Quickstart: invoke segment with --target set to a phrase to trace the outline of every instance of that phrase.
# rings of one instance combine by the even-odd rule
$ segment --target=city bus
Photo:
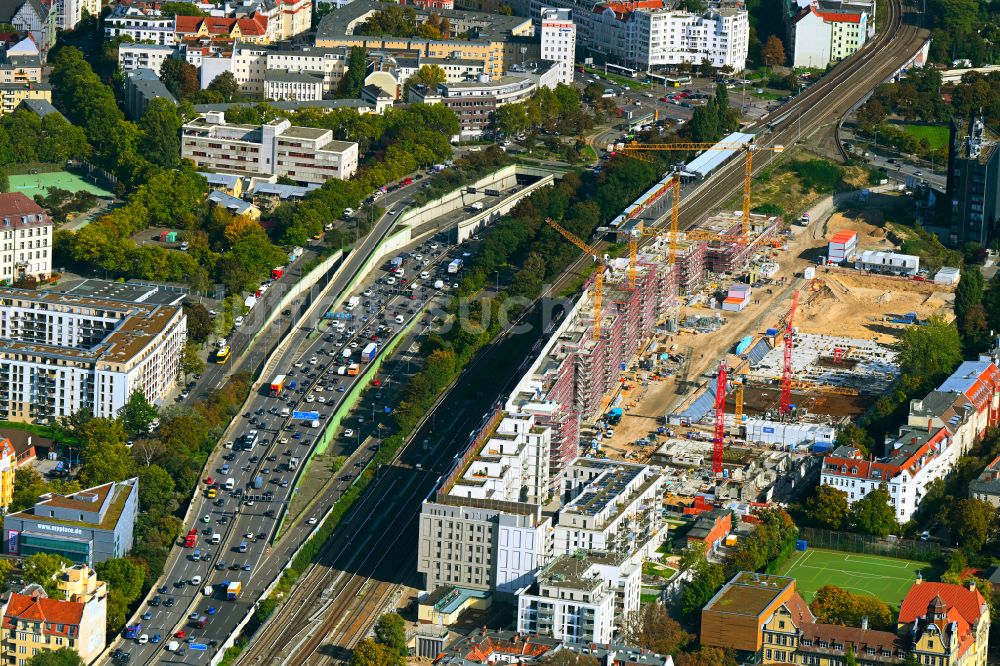
[[[231,354],[231,350],[229,346],[225,346],[217,350],[215,358],[215,363],[220,364],[226,363],[229,359]]]

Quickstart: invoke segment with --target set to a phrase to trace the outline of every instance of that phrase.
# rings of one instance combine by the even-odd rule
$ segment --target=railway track
[[[426,487],[417,481],[428,478],[423,474],[407,474],[395,482],[387,479],[377,482],[343,521],[343,532],[324,546],[315,565],[308,570],[238,662],[246,665],[281,664],[304,666],[346,662],[350,649],[363,639],[399,584],[376,579],[373,574],[390,553],[408,553],[402,558],[394,558],[404,570],[412,559],[412,544],[407,541],[407,527],[414,525]],[[900,0],[887,3],[887,26],[865,49],[843,63],[788,104],[776,119],[755,125],[751,129],[768,131],[768,143],[790,145],[802,124],[810,132],[840,118],[871,89],[893,73],[919,43],[920,29],[903,21],[906,14]],[[687,229],[723,202],[719,194],[742,189],[743,163],[735,160],[723,166],[708,186],[696,191],[681,203],[682,228]],[[551,291],[556,292],[569,276],[582,270],[591,259],[583,255],[569,267]],[[767,153],[755,159],[755,175],[772,164],[773,154]],[[381,521],[388,519],[392,523],[380,528]]]

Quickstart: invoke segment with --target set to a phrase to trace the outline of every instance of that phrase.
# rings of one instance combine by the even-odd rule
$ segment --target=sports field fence
[[[800,529],[799,539],[807,541],[809,547],[822,548],[841,551],[875,555],[880,555],[927,562],[932,562],[941,557],[941,545],[936,542],[890,537],[883,538],[867,535],[817,528],[805,527]]]

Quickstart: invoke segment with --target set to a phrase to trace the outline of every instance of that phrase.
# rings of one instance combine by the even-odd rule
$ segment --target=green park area
[[[9,175],[10,192],[20,192],[31,198],[39,194],[47,197],[51,189],[59,189],[68,191],[72,193],[87,192],[99,197],[111,197],[112,193],[98,186],[88,179],[66,171],[57,171],[53,172],[31,173],[20,175]]]
[[[811,601],[817,591],[826,584],[835,585],[852,593],[872,595],[892,606],[898,606],[917,578],[917,573],[930,567],[927,563],[881,556],[816,549],[811,548],[803,552],[796,552],[785,564],[779,574],[796,578],[798,591],[807,601]]]
[[[949,140],[949,127],[941,125],[925,125],[905,124],[901,126],[905,134],[912,136],[918,143],[923,139],[927,140],[931,151],[935,151],[947,148]]]

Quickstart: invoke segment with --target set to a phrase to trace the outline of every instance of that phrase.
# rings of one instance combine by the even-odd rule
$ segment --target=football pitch
[[[924,578],[930,567],[927,563],[881,556],[809,548],[806,552],[796,552],[783,566],[780,574],[797,579],[797,589],[807,602],[811,601],[817,590],[828,583],[855,593],[861,593],[876,596],[892,606],[898,606],[917,578],[917,573],[924,569]]]
[[[111,193],[78,175],[64,171],[57,171],[9,176],[10,190],[14,192],[21,192],[32,199],[36,194],[47,195],[50,188],[57,188],[75,193],[81,191],[89,192],[99,197],[112,197]]]

